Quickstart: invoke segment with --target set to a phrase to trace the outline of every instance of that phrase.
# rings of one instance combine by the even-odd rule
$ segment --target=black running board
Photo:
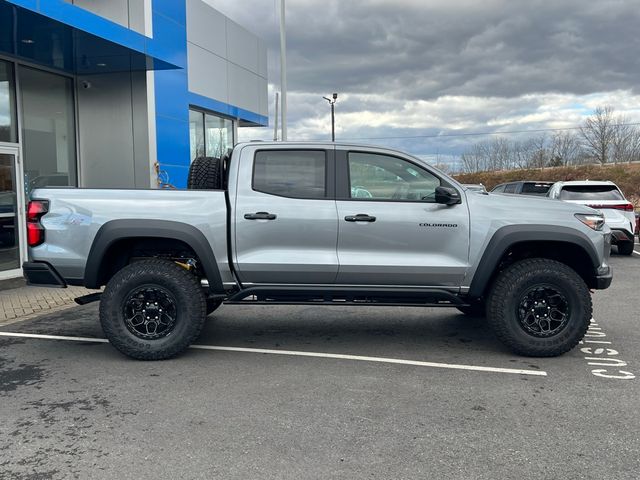
[[[84,305],[100,300],[102,293],[103,292],[97,292],[75,298],[74,301],[79,305]]]
[[[290,286],[291,287],[283,287],[258,286],[244,289],[230,296],[224,303],[229,304],[271,304],[294,305],[301,304],[362,305],[403,306],[465,306],[469,304],[458,296],[448,291],[439,289],[388,289],[377,287],[328,287],[322,288]]]

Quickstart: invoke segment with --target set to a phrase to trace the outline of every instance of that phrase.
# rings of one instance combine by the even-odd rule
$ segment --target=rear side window
[[[269,194],[287,197],[309,199],[321,199],[326,197],[326,155],[325,151],[270,150],[257,152],[254,160],[253,183],[253,190]]]
[[[564,186],[560,192],[559,199],[564,200],[624,200],[623,196],[616,186],[608,185],[581,185],[579,186]]]
[[[518,184],[508,184],[505,186],[504,193],[515,193],[517,185]]]
[[[524,183],[522,189],[521,193],[529,195],[538,195],[542,196],[546,195],[552,184],[530,183]]]

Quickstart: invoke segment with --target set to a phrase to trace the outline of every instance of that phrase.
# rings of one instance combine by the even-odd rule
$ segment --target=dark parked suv
[[[504,193],[528,195],[541,196],[545,196],[554,182],[538,181],[517,181],[515,182],[504,183],[498,185],[491,190],[492,193]]]

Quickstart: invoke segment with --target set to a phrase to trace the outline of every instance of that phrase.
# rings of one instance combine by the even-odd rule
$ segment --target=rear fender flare
[[[180,222],[160,220],[136,219],[127,219],[125,220],[112,220],[101,226],[95,237],[88,256],[85,269],[84,282],[88,288],[99,288],[102,264],[105,254],[114,243],[127,238],[146,237],[179,240],[191,247],[198,257],[208,281],[210,293],[223,293],[224,289],[221,277],[213,251],[210,244],[202,232],[193,226]]]

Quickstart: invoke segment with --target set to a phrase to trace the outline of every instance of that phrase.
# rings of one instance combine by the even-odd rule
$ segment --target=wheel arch
[[[596,271],[599,265],[599,258],[596,250],[590,239],[583,233],[568,227],[541,225],[518,225],[503,227],[496,231],[487,246],[477,267],[468,292],[468,297],[479,298],[484,296],[498,273],[507,265],[521,259],[536,257],[553,259],[562,262],[575,270],[583,279],[590,288],[595,288],[596,276]]]
[[[209,283],[209,288],[212,293],[223,293],[224,289],[214,253],[210,244],[202,232],[193,226],[185,223],[165,220],[137,219],[111,220],[102,225],[96,234],[87,258],[84,275],[85,286],[89,288],[99,288],[107,282],[113,273],[113,268],[107,268],[109,263],[118,257],[118,246],[137,239],[154,239],[178,242],[192,250],[202,264],[202,268]]]

